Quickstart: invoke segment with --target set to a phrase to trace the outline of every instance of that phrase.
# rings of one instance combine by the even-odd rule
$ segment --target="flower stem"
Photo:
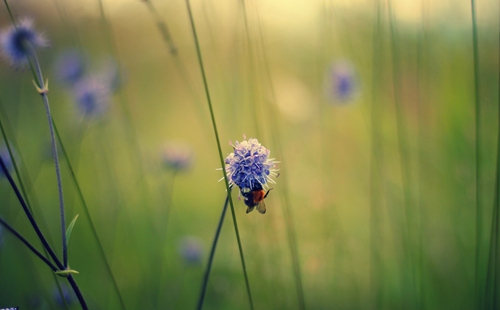
[[[65,212],[63,191],[61,174],[56,141],[55,137],[54,128],[49,102],[47,94],[48,89],[48,85],[44,82],[42,73],[38,59],[36,53],[33,48],[29,43],[28,45],[31,50],[31,55],[34,61],[34,66],[36,75],[38,79],[39,87],[42,91],[40,93],[42,97],[44,104],[46,112],[48,122],[49,126],[52,150],[53,157],[55,166],[58,190],[60,206],[61,229],[62,241],[63,264],[66,268],[68,265],[67,247],[66,238],[66,231]]]
[[[19,190],[8,170],[4,162],[2,157],[0,155],[0,166],[8,180],[16,195],[32,226],[37,234],[43,245],[47,250],[52,259],[56,262],[58,269],[62,270],[64,267],[60,262],[55,253],[50,246],[35,220]]]
[[[227,195],[221,215],[217,228],[212,245],[207,266],[204,274],[201,291],[199,297],[197,306],[196,310],[201,310],[203,305],[205,295],[211,269],[216,248],[222,227],[225,217],[229,200],[231,195],[230,190]]]
[[[74,291],[81,305],[83,310],[87,310],[89,309],[87,305],[84,297],[81,292],[81,291],[78,286],[72,275],[71,274],[68,276],[68,280]]]
[[[482,180],[480,166],[481,156],[480,139],[481,135],[480,126],[480,118],[481,114],[479,98],[479,65],[478,42],[475,0],[471,0],[472,35],[474,76],[474,90],[475,128],[475,186],[476,198],[475,202],[476,214],[476,221],[475,225],[476,231],[475,268],[475,289],[477,304],[475,305],[479,308],[483,307],[481,298],[483,289],[480,259],[482,235],[483,217],[481,201],[481,193],[480,193]]]
[[[3,172],[7,178],[17,197],[31,224],[40,240],[55,263],[58,270],[62,270],[66,269],[65,267],[58,258],[53,250],[48,243],[46,239],[35,220],[26,203],[13,179],[8,170],[1,156],[0,157],[0,167]],[[78,298],[83,309],[88,309],[84,298],[72,275],[69,275],[68,280],[70,283]]]
[[[0,224],[6,228],[13,234],[22,242],[36,255],[50,267],[53,271],[57,271],[58,269],[55,265],[42,254],[26,239],[17,231],[4,220],[0,217]]]
[[[63,143],[62,142],[59,132],[55,123],[53,121],[54,129],[55,133],[58,141],[61,148],[62,154],[66,160],[70,174],[77,191],[78,195],[83,207],[85,214],[88,219],[91,229],[92,234],[96,241],[98,246],[99,252],[105,264],[106,269],[112,281],[114,290],[115,290],[121,305],[122,309],[126,309],[126,307],[121,293],[117,284],[117,282],[113,273],[109,262],[107,258],[102,244],[100,240],[89,210],[82,191],[78,182],[72,165]]]
[[[396,131],[398,143],[399,162],[403,195],[403,220],[402,237],[403,241],[404,255],[402,278],[404,282],[402,287],[404,296],[414,304],[416,309],[420,307],[420,300],[416,290],[416,274],[413,250],[413,239],[411,234],[414,228],[414,214],[411,191],[412,189],[410,169],[411,165],[409,152],[407,128],[402,108],[401,81],[401,57],[397,40],[397,34],[394,1],[391,0],[387,2],[389,13],[389,25],[391,37],[392,69],[393,76],[392,81],[394,93],[394,101],[396,117]]]
[[[218,149],[219,157],[227,192],[230,193],[229,181],[227,177],[223,155],[216,123],[212,104],[207,80],[204,68],[200,47],[193,16],[189,0],[186,0],[187,8],[196,49],[197,55],[206,95],[215,136]],[[243,269],[247,293],[249,300],[251,309],[254,309],[246,267],[240,238],[233,202],[229,194],[229,200],[238,246]]]

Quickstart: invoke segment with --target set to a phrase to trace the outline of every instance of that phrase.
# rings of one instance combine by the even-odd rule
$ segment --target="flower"
[[[162,152],[162,161],[164,166],[171,169],[175,171],[179,171],[186,170],[191,166],[193,161],[194,155],[192,148],[188,145],[183,143],[176,143],[172,142],[165,146]]]
[[[85,62],[84,58],[80,52],[76,50],[71,49],[64,52],[60,55],[56,61],[55,68],[58,79],[63,83],[70,86],[73,85],[83,78],[82,77],[85,73]]]
[[[276,175],[277,169],[274,168],[277,162],[273,159],[269,158],[270,151],[260,144],[257,139],[250,138],[250,139],[239,142],[238,141],[233,145],[234,152],[228,155],[225,160],[227,177],[228,177],[230,185],[237,185],[240,189],[255,189],[259,183],[262,188],[266,188],[268,182],[275,183],[271,177]]]
[[[0,148],[0,156],[2,159],[8,171],[11,172],[14,166],[13,167],[13,162],[8,150],[7,147],[4,146]],[[0,166],[0,179],[5,177],[5,174],[2,168]]]
[[[77,298],[76,294],[65,285],[61,285],[60,290],[56,287],[55,286],[52,290],[52,294],[55,301],[57,305],[61,307],[65,307],[65,305],[71,306],[71,305],[76,303],[77,302]]]
[[[17,26],[12,26],[0,34],[0,42],[4,55],[10,60],[12,64],[23,64],[27,62],[29,56],[34,48],[41,47],[47,47],[49,44],[47,40],[33,29],[33,20],[29,18],[23,18]]]
[[[346,104],[353,101],[356,97],[358,93],[358,85],[355,70],[351,63],[345,61],[341,61],[334,64],[331,68],[328,74],[326,81],[326,90],[328,94],[328,97],[336,103],[342,104]]]
[[[109,87],[104,83],[97,79],[92,77],[89,77],[78,82],[74,87],[74,94],[77,105],[81,113],[85,117],[96,118],[102,116],[108,109],[110,105],[111,95]]]
[[[180,242],[179,253],[182,258],[187,265],[196,265],[200,264],[203,254],[203,249],[201,241],[195,237],[183,237]]]

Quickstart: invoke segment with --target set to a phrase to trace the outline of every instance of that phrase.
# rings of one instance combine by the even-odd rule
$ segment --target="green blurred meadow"
[[[267,214],[248,213],[235,188],[232,194],[254,309],[500,309],[500,258],[498,201],[499,73],[499,1],[475,0],[477,42],[473,40],[471,2],[414,0],[204,1],[193,0],[191,4],[223,155],[233,152],[230,143],[256,137],[279,162],[280,174],[266,201]],[[185,1],[126,0],[40,1],[9,0],[14,18],[30,16],[52,46],[36,50],[43,73],[50,83],[49,101],[66,156],[60,146],[60,155],[67,224],[79,213],[69,245],[69,263],[90,309],[184,309],[196,308],[210,251],[226,195],[220,160]],[[23,185],[33,213],[57,254],[61,255],[61,229],[56,182],[47,119],[40,95],[36,92],[29,67],[16,68],[0,62],[0,118],[7,142],[0,138],[0,146],[12,145],[20,175],[16,182]],[[4,227],[0,232],[0,308],[18,306],[22,309],[80,309],[79,303],[71,293],[63,305],[56,281],[68,292],[72,291],[65,278],[58,277]],[[70,89],[57,78],[57,60],[68,48],[83,53],[88,74],[106,72],[109,59],[114,61],[120,82],[107,111],[97,119],[81,117]],[[250,309],[231,213],[227,213],[215,253],[203,309]],[[42,247],[5,176],[0,177],[0,216],[41,251]],[[341,63],[353,68],[353,97],[341,102],[330,93],[332,65]],[[189,146],[193,155],[187,169],[164,166],[162,152],[170,144]],[[0,28],[8,28],[12,23],[4,2],[0,11]],[[182,255],[187,242],[196,251],[194,261]],[[75,179],[85,200],[83,205]]]

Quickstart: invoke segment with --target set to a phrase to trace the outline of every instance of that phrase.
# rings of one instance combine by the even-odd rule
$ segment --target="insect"
[[[244,198],[244,201],[247,206],[246,214],[250,212],[256,207],[259,213],[264,214],[266,213],[266,206],[264,200],[268,195],[270,190],[272,190],[272,188],[266,191],[264,191],[261,185],[258,184],[252,188],[245,188],[241,190],[241,193]]]

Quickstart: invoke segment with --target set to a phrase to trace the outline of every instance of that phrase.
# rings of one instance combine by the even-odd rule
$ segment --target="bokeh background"
[[[477,44],[474,44],[470,1],[389,0],[325,1],[281,1],[192,0],[192,8],[224,156],[233,151],[230,142],[256,137],[279,162],[280,174],[266,201],[267,214],[245,213],[246,207],[233,190],[233,197],[255,309],[453,309],[494,308],[499,302],[498,214],[496,210],[499,109],[499,1],[479,0],[475,2]],[[37,50],[42,69],[50,84],[49,98],[54,119],[67,156],[60,155],[68,223],[79,213],[69,248],[70,266],[81,274],[74,275],[92,309],[121,309],[120,296],[128,309],[192,309],[196,306],[210,249],[226,195],[217,148],[185,1],[80,0],[20,1],[8,2],[15,17],[34,17],[36,27],[51,43],[51,47]],[[33,86],[29,67],[16,68],[0,62],[0,117],[8,142],[13,146],[21,177],[36,217],[57,253],[61,253],[58,199],[47,121],[42,101]],[[65,279],[55,275],[6,229],[0,230],[0,308],[20,305],[20,309],[80,308]],[[214,259],[204,309],[250,309],[233,224],[229,213],[225,220]],[[79,55],[86,76],[114,81],[98,113],[90,113],[76,101],[75,91],[60,75],[64,55]],[[40,249],[40,245],[5,177],[0,179],[0,215]],[[13,24],[2,2],[0,28]],[[67,290],[63,305],[55,280]],[[76,179],[84,198],[86,209],[75,184]],[[475,68],[474,47],[479,51]]]

